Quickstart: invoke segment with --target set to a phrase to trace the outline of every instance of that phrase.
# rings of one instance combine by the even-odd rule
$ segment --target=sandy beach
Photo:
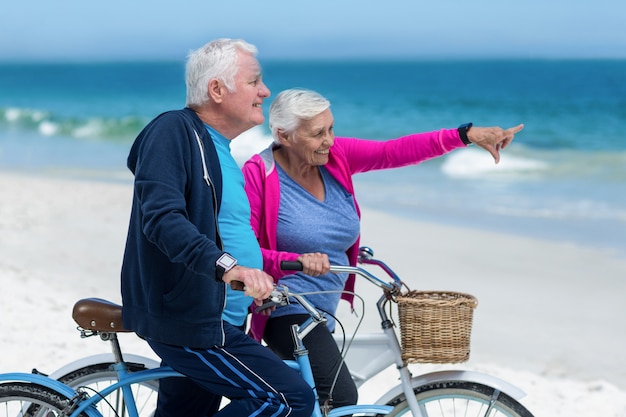
[[[528,395],[522,402],[537,416],[626,416],[626,335],[623,324],[626,320],[623,296],[626,285],[626,257],[622,254],[578,246],[567,242],[550,242],[476,230],[423,223],[396,217],[363,207],[362,244],[373,248],[377,257],[386,261],[414,289],[456,290],[473,294],[480,300],[474,319],[471,360],[467,363],[450,367],[479,370],[496,375],[523,389]],[[27,176],[0,171],[2,199],[0,206],[0,279],[1,289],[0,354],[0,372],[38,370],[51,372],[65,363],[86,355],[108,351],[108,346],[97,339],[81,340],[70,315],[74,301],[86,297],[99,297],[119,302],[119,273],[132,194],[130,178],[121,179],[118,183],[62,179],[51,176]],[[147,345],[133,335],[124,335],[122,341],[127,351],[154,357]],[[365,314],[365,331],[373,331],[377,325],[374,311]],[[357,287],[367,299],[376,298],[376,294],[364,284]],[[384,383],[394,384],[393,377],[382,376]],[[370,388],[364,387],[361,397],[366,397]],[[340,317],[349,315],[342,309]]]

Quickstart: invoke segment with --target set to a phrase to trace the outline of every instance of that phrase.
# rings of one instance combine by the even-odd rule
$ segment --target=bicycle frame
[[[14,373],[0,374],[0,382],[17,381],[35,383],[52,389],[69,400],[77,399],[69,417],[74,417],[84,413],[91,417],[100,417],[101,415],[94,406],[107,396],[117,390],[122,390],[128,410],[129,417],[138,417],[138,413],[131,388],[133,384],[169,377],[183,377],[183,375],[166,366],[130,373],[126,373],[125,362],[114,365],[119,381],[101,390],[95,395],[89,397],[81,394],[54,379],[43,375],[23,373]],[[335,408],[327,416],[336,417],[358,413],[366,413],[387,414],[391,411],[392,407],[384,405],[356,405]],[[290,367],[300,372],[311,388],[315,390],[308,354],[301,354],[296,360],[284,362]],[[312,417],[324,417],[318,405],[314,410]]]
[[[127,369],[127,362],[123,359],[120,347],[115,333],[108,333],[103,339],[112,342],[114,361],[112,367],[117,375],[118,381],[90,396],[75,390],[51,377],[33,373],[14,373],[0,374],[0,382],[15,381],[33,383],[44,386],[53,390],[70,401],[71,405],[71,412],[68,417],[74,417],[84,413],[90,417],[102,417],[95,405],[112,393],[118,390],[122,391],[129,417],[138,417],[139,415],[132,390],[132,385],[168,377],[185,377],[168,366],[160,366],[130,373]],[[337,417],[359,413],[373,413],[381,415],[387,414],[392,410],[391,406],[371,404],[373,405],[356,405],[341,407],[331,410],[327,415],[331,417]],[[299,372],[315,393],[317,399],[313,376],[307,351],[301,343],[299,352],[295,360],[285,361],[288,366]],[[317,402],[311,417],[324,417],[321,408]],[[110,355],[98,355],[94,357],[103,357],[110,358]],[[304,327],[301,337],[308,333]],[[58,370],[54,374],[60,374],[63,370]],[[132,355],[136,359],[142,358]],[[67,370],[68,366],[61,368]]]

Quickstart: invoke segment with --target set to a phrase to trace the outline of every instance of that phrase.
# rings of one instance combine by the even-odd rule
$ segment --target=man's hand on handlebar
[[[223,281],[231,285],[233,289],[244,291],[246,295],[253,297],[256,305],[262,305],[265,299],[270,296],[274,288],[274,281],[272,277],[266,273],[258,269],[249,268],[238,265],[225,273],[223,277]]]

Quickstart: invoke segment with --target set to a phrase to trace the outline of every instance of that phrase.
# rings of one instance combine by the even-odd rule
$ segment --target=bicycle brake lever
[[[256,313],[265,309],[280,305],[284,306],[289,304],[289,300],[281,293],[275,290],[267,299],[265,299],[263,304],[255,309]]]
[[[254,311],[256,312],[254,313],[259,313],[259,312],[272,307],[277,306],[282,304],[281,302],[270,300],[265,301],[262,305],[257,307]]]

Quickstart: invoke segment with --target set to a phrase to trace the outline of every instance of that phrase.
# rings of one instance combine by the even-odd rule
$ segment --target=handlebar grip
[[[303,270],[303,266],[301,262],[299,261],[281,261],[280,266],[281,270],[292,271],[301,271]]]
[[[230,282],[230,285],[231,289],[238,291],[245,291],[246,289],[246,288],[243,282],[236,280],[234,280]]]

